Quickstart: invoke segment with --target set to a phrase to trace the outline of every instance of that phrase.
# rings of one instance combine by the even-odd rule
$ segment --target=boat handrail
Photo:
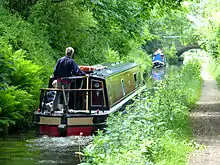
[[[92,92],[96,91],[94,92],[99,92],[103,91],[103,88],[93,89],[66,89],[62,88],[64,89],[52,88],[43,88],[39,89],[41,90],[41,96],[40,94],[41,99],[39,108],[42,109],[42,101],[43,99],[41,98],[45,97],[45,91],[56,91],[63,92],[64,97],[65,107],[66,110],[69,109],[67,104],[67,100],[66,102],[65,98],[66,100],[65,91],[71,92],[69,91],[78,92],[86,92],[86,97],[87,95],[86,100],[87,101],[86,106],[87,106],[85,112],[90,113],[91,113],[91,109],[89,109],[88,104],[89,106],[88,97],[88,93]],[[103,105],[103,101],[102,104],[102,110],[104,113]]]
[[[79,79],[87,78],[87,76],[72,76],[70,77],[62,77],[61,80],[66,80]]]
[[[64,89],[64,91],[77,91],[75,92],[79,91],[83,92],[83,91],[87,92],[85,91],[102,91],[103,89],[104,88],[100,88],[98,89]],[[42,88],[39,90],[44,91],[63,91],[63,89],[53,88]]]

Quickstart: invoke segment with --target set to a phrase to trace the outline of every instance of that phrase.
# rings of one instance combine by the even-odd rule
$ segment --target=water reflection
[[[82,137],[77,136],[65,137],[50,137],[46,136],[40,137],[34,137],[34,134],[27,134],[29,135],[13,136],[6,139],[1,139],[0,144],[0,165],[34,165],[38,164],[43,165],[75,165],[79,163],[79,156],[74,153],[80,150],[92,140],[92,137],[86,137],[82,136]]]

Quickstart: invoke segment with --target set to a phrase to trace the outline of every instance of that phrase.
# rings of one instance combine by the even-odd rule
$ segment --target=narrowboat
[[[86,72],[90,76],[80,76],[64,77],[63,79],[71,80],[71,85],[70,89],[58,89],[52,87],[53,78],[50,78],[48,88],[42,88],[41,90],[39,107],[35,114],[35,121],[37,128],[37,133],[41,135],[56,136],[76,136],[80,135],[87,136],[91,135],[99,129],[103,129],[106,125],[106,120],[109,115],[118,111],[131,99],[145,88],[140,64],[132,63],[119,63],[105,63],[100,65],[90,66],[80,66],[81,69]],[[54,94],[52,94],[58,92],[62,92],[59,106],[59,110],[51,114],[51,110]],[[69,100],[67,104],[66,92],[68,92]]]

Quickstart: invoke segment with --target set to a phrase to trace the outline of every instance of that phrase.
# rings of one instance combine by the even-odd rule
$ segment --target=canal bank
[[[198,106],[194,109],[192,110],[190,115],[192,124],[193,132],[194,136],[195,136],[197,141],[199,144],[204,146],[204,150],[197,150],[190,155],[190,159],[189,160],[188,165],[219,165],[220,163],[220,135],[219,137],[220,131],[220,91],[215,80],[214,80],[206,70],[207,70],[207,68],[203,68],[202,73],[202,77],[204,81],[201,98],[200,99],[197,103]]]

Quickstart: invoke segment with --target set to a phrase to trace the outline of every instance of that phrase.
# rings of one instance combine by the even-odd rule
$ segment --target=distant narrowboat
[[[37,133],[41,135],[56,136],[63,136],[82,135],[86,136],[91,135],[95,131],[106,126],[106,119],[108,115],[117,111],[137,94],[145,88],[140,64],[132,63],[105,63],[105,64],[93,66],[80,66],[81,69],[88,73],[94,71],[87,76],[77,76],[62,78],[65,79],[71,80],[71,89],[58,89],[52,87],[53,78],[50,78],[48,88],[41,88],[40,103],[38,110],[35,113],[35,120],[37,127]],[[53,113],[50,112],[55,92],[62,92],[62,102],[59,104],[60,110]],[[66,96],[65,92],[69,92],[69,103],[66,102]],[[52,98],[50,101],[50,94]]]

